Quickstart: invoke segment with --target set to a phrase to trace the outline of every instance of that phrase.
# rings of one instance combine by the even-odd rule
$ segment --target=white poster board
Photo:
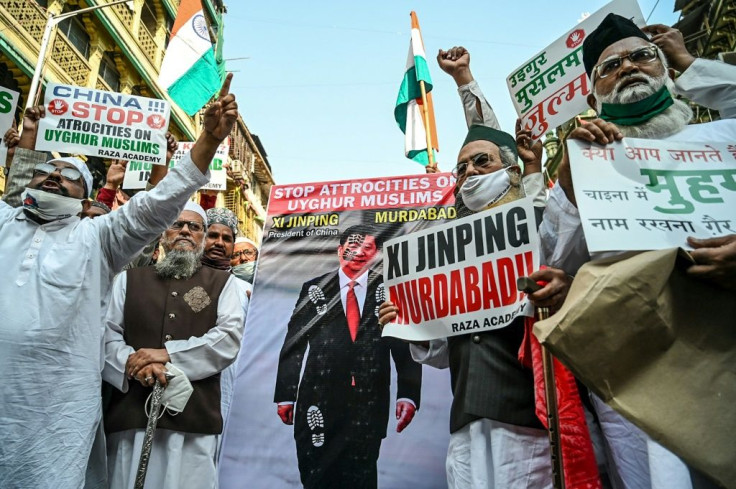
[[[515,109],[522,121],[522,127],[531,130],[532,136],[535,140],[545,136],[546,132],[560,125],[589,108],[586,100],[591,88],[583,63],[582,44],[587,35],[593,31],[610,12],[632,19],[637,26],[645,26],[645,21],[636,0],[614,0],[582,21],[542,51],[513,71],[507,78],[507,83]]]
[[[12,127],[17,105],[19,98],[19,93],[9,89],[0,86],[0,167],[5,167],[7,157],[8,149],[4,141],[3,137],[8,130]]]
[[[736,143],[699,143],[669,142],[645,139],[626,138],[621,141],[603,147],[590,143],[573,140],[568,141],[575,196],[588,248],[590,252],[662,249],[676,247],[690,248],[685,240],[689,236],[707,238],[736,233]]]
[[[532,316],[532,308],[525,293],[517,291],[516,283],[517,277],[528,276],[539,268],[539,241],[532,198],[526,198],[424,230],[395,238],[386,242],[384,257],[384,279],[390,300],[398,306],[399,314],[395,321],[385,326],[382,334],[413,341],[422,341],[475,332],[489,331],[507,326],[518,316]]]
[[[201,188],[204,190],[211,190],[224,191],[226,188],[226,170],[223,165],[227,162],[229,151],[229,138],[219,146],[213,159],[209,166],[210,172],[210,181]],[[146,187],[146,183],[149,179],[153,164],[134,160],[128,162],[122,188],[131,190],[142,189]],[[193,146],[195,142],[179,142],[177,150],[169,163],[169,167],[172,169]]]
[[[164,165],[166,161],[166,133],[169,125],[170,107],[166,101],[137,96],[53,83],[48,83],[45,93],[46,116],[40,120],[35,150],[71,153]]]

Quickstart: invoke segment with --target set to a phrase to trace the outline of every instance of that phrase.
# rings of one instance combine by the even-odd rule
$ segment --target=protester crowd
[[[46,116],[43,105],[26,110],[20,134],[12,128],[5,136],[11,167],[0,209],[0,252],[6,273],[0,287],[0,488],[133,488],[141,452],[150,449],[145,488],[215,488],[222,431],[230,411],[235,373],[258,255],[258,244],[239,234],[237,217],[229,210],[191,201],[191,195],[208,181],[208,166],[219,144],[231,133],[238,109],[228,76],[216,101],[204,112],[202,132],[192,150],[170,171],[167,165],[155,166],[145,190],[127,193],[121,189],[126,161],[112,161],[103,187],[95,190],[86,163],[76,156],[50,158],[34,149],[39,121]],[[545,419],[540,417],[535,396],[535,369],[522,354],[531,342],[530,326],[521,317],[502,329],[395,346],[419,363],[451,371],[450,441],[446,463],[447,485],[452,488],[552,488],[554,478]],[[678,31],[658,24],[640,30],[630,20],[611,14],[585,39],[582,56],[593,89],[588,101],[599,117],[576,126],[567,138],[607,145],[626,137],[697,142],[736,141],[736,120],[727,118],[736,108],[736,67],[690,56]],[[456,215],[463,217],[525,197],[533,198],[544,266],[529,277],[546,285],[528,296],[535,306],[557,310],[564,302],[579,267],[597,257],[588,252],[575,200],[568,153],[564,154],[557,181],[550,192],[542,167],[542,145],[517,123],[514,136],[504,131],[470,71],[470,53],[460,46],[438,53],[438,65],[456,81],[469,131],[454,166]],[[573,388],[559,390],[559,401],[577,414],[563,426],[562,453],[577,460],[562,468],[569,487],[667,489],[717,487],[573,379]],[[690,276],[736,291],[736,233],[719,238],[692,237]],[[378,252],[369,231],[356,229],[342,237],[338,250],[344,270],[356,282],[367,276]],[[375,462],[387,421],[378,432],[356,431],[372,443],[371,465],[361,477],[301,472],[306,487],[376,487]],[[278,414],[286,425],[294,423],[294,402],[304,351],[292,358],[283,353],[281,362],[293,364],[293,378],[278,403]],[[724,120],[691,126],[692,110],[677,95],[721,111]],[[397,413],[407,426],[419,406],[419,394],[408,387]],[[151,441],[147,439],[148,415],[139,407],[159,402],[165,406]],[[380,305],[379,323],[385,325],[397,317],[398,306],[387,300]],[[167,160],[171,158],[178,142],[168,134]],[[352,286],[341,298],[347,312],[351,295]],[[371,256],[345,266],[348,250],[351,258]],[[297,398],[296,416],[314,416],[300,410]],[[301,299],[309,302],[309,282]]]

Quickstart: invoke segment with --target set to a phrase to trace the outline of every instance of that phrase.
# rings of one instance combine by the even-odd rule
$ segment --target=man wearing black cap
[[[611,13],[600,25],[584,42],[584,63],[592,84],[592,91],[588,98],[589,105],[599,113],[600,118],[586,123],[571,132],[569,138],[606,144],[626,136],[674,141],[717,142],[736,140],[736,119],[725,119],[704,124],[688,125],[693,113],[686,103],[673,97],[673,93],[681,94],[696,102],[719,110],[724,117],[736,117],[736,67],[712,60],[696,59],[687,53],[680,32],[660,24],[644,28],[653,35],[652,40],[629,20]],[[545,254],[552,264],[573,273],[589,259],[576,207],[568,158],[566,152],[560,167],[558,184],[551,193],[545,220],[540,229]],[[690,241],[696,249],[693,256],[707,266],[726,260],[732,268],[736,259],[736,237],[728,237],[732,251],[730,256],[715,256],[723,245],[715,243],[726,238]],[[718,280],[710,268],[693,267],[694,275]],[[675,83],[672,79],[673,71],[668,65],[684,72]],[[733,283],[721,279],[720,285],[733,288]],[[561,231],[571,239],[563,240],[557,238]]]
[[[679,31],[658,24],[644,29],[651,37],[626,18],[610,13],[584,41],[583,50],[584,65],[593,85],[587,102],[601,117],[572,130],[569,138],[605,145],[626,137],[633,137],[674,141],[715,142],[736,141],[736,119],[727,119],[704,124],[688,125],[693,116],[688,104],[674,98],[675,93],[682,94],[701,104],[721,110],[724,117],[736,115],[736,68],[719,62],[692,58],[687,51]],[[691,488],[691,484],[686,467],[679,459],[651,440],[640,430],[613,411],[598,398],[592,396],[614,467],[622,487],[653,488]],[[558,185],[552,190],[540,232],[544,254],[548,263],[574,274],[590,257],[585,242],[575,201],[567,152],[560,166]],[[736,272],[736,234],[720,238],[699,240],[690,237],[689,242],[696,250],[691,254],[698,264],[689,269],[693,276],[712,281],[733,289]],[[675,84],[673,68],[683,72]]]

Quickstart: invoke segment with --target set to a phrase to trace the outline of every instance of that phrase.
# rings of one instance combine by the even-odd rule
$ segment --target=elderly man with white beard
[[[736,141],[736,119],[726,119],[704,124],[689,125],[693,112],[686,103],[673,97],[673,93],[683,93],[695,101],[721,110],[724,116],[736,114],[736,67],[717,62],[693,58],[686,50],[679,31],[659,25],[644,28],[652,35],[651,39],[628,19],[610,13],[585,40],[583,48],[584,65],[593,85],[587,103],[598,112],[600,118],[586,123],[571,132],[569,138],[605,145],[626,137],[633,137],[674,141],[711,142]],[[611,409],[595,396],[591,396],[599,418],[612,465],[618,477],[615,487],[636,488],[689,489],[693,487],[686,467],[681,461]],[[547,263],[573,274],[591,257],[587,249],[574,196],[568,156],[566,151],[559,172],[559,179],[551,194],[540,230],[544,258]],[[688,238],[689,243],[696,249],[691,254],[697,264],[688,269],[691,275],[732,289],[736,288],[736,235],[710,239]],[[673,83],[674,71],[668,68],[668,63],[684,73]]]
[[[236,359],[243,333],[244,309],[238,279],[226,271],[203,265],[201,261],[205,246],[206,214],[199,205],[189,201],[178,219],[163,234],[160,242],[167,255],[154,266],[131,269],[117,277],[113,286],[111,303],[106,316],[106,359],[103,378],[117,388],[104,413],[104,425],[107,436],[108,478],[111,489],[132,489],[135,480],[147,422],[144,406],[157,378],[163,386],[167,384],[166,371],[177,374],[171,382],[181,384],[183,375],[192,385],[191,397],[179,414],[164,409],[154,436],[146,486],[158,489],[203,489],[216,487],[216,459],[219,436],[222,432],[220,373]],[[168,395],[170,387],[164,393],[164,406]]]

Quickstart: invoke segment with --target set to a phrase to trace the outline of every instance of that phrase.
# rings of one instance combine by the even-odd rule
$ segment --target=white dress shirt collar
[[[365,289],[367,288],[368,274],[369,270],[367,270],[355,279],[349,278],[342,269],[343,268],[339,268],[338,272],[340,288],[341,289],[348,286],[351,281],[355,281],[359,285]]]

